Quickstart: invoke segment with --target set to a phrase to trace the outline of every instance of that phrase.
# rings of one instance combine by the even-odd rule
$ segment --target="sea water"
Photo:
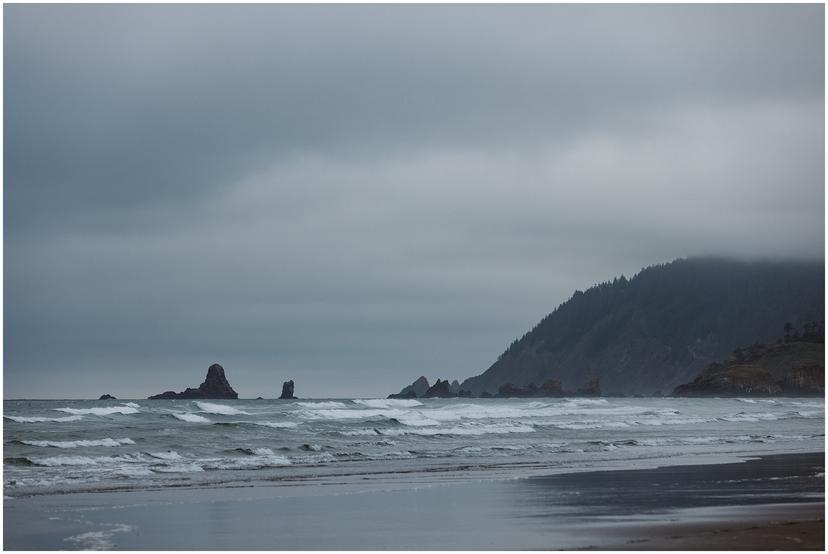
[[[18,400],[4,402],[4,493],[7,498],[90,490],[140,490],[170,487],[236,486],[240,484],[299,485],[305,484],[395,482],[504,478],[608,468],[649,467],[668,464],[710,463],[776,453],[824,451],[824,398],[733,398],[729,399],[645,398],[479,399],[456,398],[408,400],[366,399],[194,401],[190,400],[134,401]]]

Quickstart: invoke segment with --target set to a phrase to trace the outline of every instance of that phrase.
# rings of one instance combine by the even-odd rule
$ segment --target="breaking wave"
[[[211,414],[224,415],[250,415],[249,413],[227,405],[196,401],[195,403],[202,412]]]
[[[173,412],[171,415],[177,419],[187,422],[194,423],[211,423],[211,420],[205,417],[192,413],[179,413]]]
[[[21,440],[20,443],[33,446],[44,447],[51,447],[65,449],[70,449],[82,447],[113,447],[136,444],[133,440],[129,438],[114,439],[110,438],[103,438],[105,439],[91,440],[59,441],[37,440]]]
[[[20,423],[30,423],[53,422],[64,422],[77,421],[82,419],[82,416],[78,415],[69,416],[52,418],[35,416],[31,417],[23,416],[16,416],[4,415],[4,418]]]
[[[73,408],[69,407],[59,408],[55,408],[55,411],[60,411],[72,414],[81,415],[96,415],[100,416],[116,414],[126,415],[139,413],[139,410],[132,406],[125,405],[125,406],[100,407],[86,408]]]
[[[352,402],[371,408],[390,408],[423,406],[423,403],[415,399],[357,399]]]

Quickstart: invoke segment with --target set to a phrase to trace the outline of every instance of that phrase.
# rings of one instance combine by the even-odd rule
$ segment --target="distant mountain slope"
[[[584,292],[579,291],[508,348],[484,374],[464,380],[460,388],[478,394],[483,392],[496,393],[499,386],[507,382],[520,386],[559,378],[565,389],[575,390],[591,377],[598,377],[603,394],[636,394],[669,393],[678,385],[692,380],[710,363],[724,358],[740,345],[774,341],[787,321],[799,327],[806,321],[824,320],[824,264],[820,262],[750,262],[713,258],[691,258],[646,268],[629,281],[623,277],[595,286]]]

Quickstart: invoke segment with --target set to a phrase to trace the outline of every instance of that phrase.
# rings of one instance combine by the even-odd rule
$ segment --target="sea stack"
[[[118,399],[116,397],[109,394],[104,394],[99,397],[99,400],[114,400]]]
[[[204,382],[197,388],[188,388],[184,391],[180,393],[169,391],[156,395],[150,396],[149,399],[238,399],[238,394],[233,389],[225,377],[224,368],[218,364],[213,364],[208,369],[207,375]]]
[[[424,396],[431,386],[425,376],[421,376],[410,385],[406,386],[398,393],[389,395],[388,399],[403,399],[416,398]]]
[[[294,380],[290,380],[283,383],[282,393],[281,394],[280,399],[297,399],[294,395]]]

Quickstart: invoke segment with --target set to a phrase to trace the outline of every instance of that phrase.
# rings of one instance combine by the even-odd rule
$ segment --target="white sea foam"
[[[364,429],[359,429],[343,431],[337,431],[338,434],[345,436],[366,436],[377,435],[381,433],[376,429],[366,429],[362,428]]]
[[[74,466],[97,465],[104,463],[110,462],[113,460],[108,457],[69,456],[54,456],[52,457],[30,457],[29,460],[36,465],[51,467],[62,466]]]
[[[144,477],[151,476],[154,472],[148,468],[137,466],[131,466],[127,465],[118,468],[113,472],[116,476],[127,477],[127,478]]]
[[[103,438],[105,439],[89,440],[61,441],[33,440],[22,440],[21,442],[28,445],[42,447],[50,447],[68,449],[83,447],[114,447],[135,444],[133,440],[129,438],[111,439],[113,438]]]
[[[301,464],[315,464],[331,462],[336,461],[336,459],[332,454],[325,452],[320,453],[294,457],[295,461]]]
[[[200,415],[192,413],[177,413],[173,412],[171,415],[176,418],[180,420],[192,423],[212,423],[209,419]]]
[[[824,402],[804,401],[793,401],[792,404],[803,407],[820,408],[824,409]]]
[[[380,434],[388,436],[417,435],[427,436],[446,435],[465,435],[472,436],[490,434],[527,433],[536,431],[533,426],[522,424],[493,424],[491,425],[472,425],[466,426],[444,427],[407,428],[403,429],[396,428],[392,429],[376,429]]]
[[[736,398],[736,400],[742,402],[746,403],[755,404],[756,402],[756,400],[747,398]]]
[[[401,410],[390,409],[386,410],[376,409],[303,409],[301,415],[309,419],[322,419],[331,420],[354,419],[362,419],[382,417],[389,418],[396,418],[406,416],[408,412]]]
[[[131,407],[135,408],[139,408],[140,407],[137,403],[131,402],[126,402],[125,405]]]
[[[423,403],[414,399],[357,399],[352,402],[371,408],[390,408],[409,407],[422,406]]]
[[[331,401],[320,401],[318,402],[297,402],[296,405],[301,406],[305,408],[318,409],[342,409],[347,408],[346,404],[341,402]]]
[[[412,412],[401,416],[396,417],[395,419],[404,425],[417,427],[426,426],[437,426],[441,425],[441,422],[427,417],[422,412]]]
[[[274,428],[287,429],[297,428],[299,423],[285,421],[281,422],[267,421],[258,421],[256,422],[250,422],[257,425]]]
[[[57,408],[54,410],[79,415],[88,415],[86,414],[102,416],[116,414],[120,414],[125,415],[139,413],[139,410],[131,406],[113,406],[109,407],[77,408],[66,407],[64,408]]]
[[[4,417],[13,421],[21,423],[29,423],[52,422],[64,422],[77,421],[82,419],[82,415],[77,415],[53,418],[47,417],[31,416],[33,417],[21,416],[16,416],[4,415]]]
[[[276,456],[272,449],[268,448],[260,447],[262,448],[254,448],[249,450],[253,455],[260,456]]]
[[[196,401],[195,403],[199,408],[201,410],[206,413],[222,415],[250,415],[249,413],[239,409],[227,405]]]
[[[182,456],[175,451],[170,450],[165,452],[147,452],[146,454],[154,458],[171,461],[175,461],[183,459]]]
[[[604,399],[575,398],[568,398],[564,401],[568,403],[579,406],[602,405],[608,404],[608,400]]]
[[[180,464],[175,464],[159,466],[153,466],[151,471],[159,473],[195,473],[204,471],[204,468],[195,463],[184,463]]]
[[[771,421],[780,419],[780,415],[776,414],[763,412],[739,412],[739,413],[727,415],[720,418],[722,420],[732,422],[748,422]]]
[[[559,423],[552,424],[553,427],[566,430],[578,430],[601,429],[624,428],[631,426],[623,421],[583,421],[581,422]]]
[[[252,455],[241,457],[202,460],[201,462],[205,469],[217,469],[232,470],[255,469],[291,465],[291,460],[284,456],[277,455],[270,448],[256,448],[248,450]]]

